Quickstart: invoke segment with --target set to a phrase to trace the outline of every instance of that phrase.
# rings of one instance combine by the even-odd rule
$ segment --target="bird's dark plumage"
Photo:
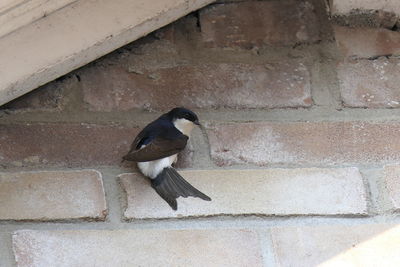
[[[138,162],[139,168],[144,174],[149,176],[152,180],[152,186],[159,195],[176,211],[177,205],[176,199],[181,196],[186,198],[190,196],[194,197],[198,197],[204,200],[210,201],[212,199],[207,196],[189,184],[176,170],[172,168],[170,163],[166,164],[158,161],[171,157],[176,159],[176,154],[183,150],[187,143],[189,136],[185,135],[175,123],[178,120],[183,119],[186,123],[199,125],[198,116],[190,110],[183,108],[174,108],[169,112],[164,114],[157,119],[146,126],[138,135],[134,140],[128,153],[122,158],[125,160]],[[148,161],[150,165],[146,165],[146,171],[152,175],[146,174],[141,167]],[[190,127],[189,134],[192,127]]]
[[[159,195],[170,205],[172,209],[177,210],[177,203],[176,198],[181,196],[185,198],[191,196],[200,198],[207,201],[211,201],[211,198],[206,195],[195,188],[190,184],[173,168],[164,168],[162,172],[154,179],[152,181],[152,186]]]
[[[134,141],[128,154],[123,157],[124,160],[139,162],[144,162],[156,160],[170,156],[178,153],[185,148],[187,143],[188,137],[184,135],[180,132],[174,127],[170,127],[162,125],[154,125],[151,124],[141,131]],[[145,147],[141,149],[142,145]]]

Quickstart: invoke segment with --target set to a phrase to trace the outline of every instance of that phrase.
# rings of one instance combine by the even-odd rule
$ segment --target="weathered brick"
[[[298,62],[287,61],[279,63],[263,65],[241,64],[210,64],[190,65],[162,68],[152,71],[143,69],[138,73],[129,73],[120,66],[110,66],[106,68],[94,68],[90,69],[82,75],[82,83],[85,101],[90,105],[90,109],[99,111],[126,110],[137,108],[145,108],[163,110],[178,106],[184,106],[190,108],[218,108],[222,107],[239,108],[301,107],[311,106],[312,102],[310,94],[310,76],[308,70],[303,64]]]
[[[282,267],[287,266],[294,267],[299,266],[389,266],[398,266],[400,259],[400,225],[374,224],[362,225],[343,226],[345,225],[331,226],[281,227],[272,229],[272,242],[275,255],[275,264]]]
[[[383,1],[369,0],[330,0],[331,12],[334,14],[348,14],[354,11],[359,11],[380,10],[390,12],[400,15],[400,6],[397,0],[387,0]]]
[[[353,10],[349,13],[345,14],[335,14],[332,18],[333,23],[344,26],[357,27],[380,28],[385,28],[391,30],[393,30],[399,18],[399,16],[394,13],[381,10],[368,10],[356,9],[358,10]]]
[[[148,180],[137,174],[120,174],[120,181],[127,195],[127,207],[124,214],[126,218],[160,218],[189,216],[232,215],[252,214],[263,215],[309,215],[363,214],[367,214],[366,197],[361,175],[356,168],[334,169],[280,169],[258,170],[228,170],[196,171],[182,171],[181,174],[194,186],[212,198],[211,203],[195,198],[178,198],[178,211],[173,211],[157,194],[151,187]]]
[[[342,54],[346,57],[367,58],[371,58],[379,56],[392,55],[400,55],[400,32],[396,32],[385,29],[365,28],[356,28],[336,26],[334,27],[335,37],[339,48]]]
[[[40,87],[31,92],[16,99],[0,107],[2,109],[17,110],[46,110],[44,111],[60,110],[64,107],[64,91],[70,86],[73,81],[69,80],[64,80],[62,83],[55,81]]]
[[[384,177],[389,197],[395,209],[400,210],[400,165],[388,165],[384,167]]]
[[[200,11],[200,20],[203,39],[207,46],[214,47],[234,47],[247,48],[258,47],[264,45],[285,45],[290,46],[299,43],[311,43],[321,40],[319,28],[320,24],[313,5],[310,1],[301,1],[289,0],[287,1],[271,1],[245,2],[226,4],[212,5]]]
[[[98,219],[104,219],[107,211],[102,180],[101,173],[91,170],[84,170],[82,171],[60,171],[28,172],[0,173],[0,220],[46,220],[69,219],[85,218]]]
[[[27,230],[17,231],[13,236],[13,247],[18,267],[55,266],[66,266],[70,267],[87,266],[263,266],[263,262],[258,233],[250,230],[229,230],[225,229],[211,230],[126,230],[102,231],[96,230],[50,231],[35,231]]]
[[[119,165],[123,156],[128,152],[131,144],[140,129],[127,127],[107,125],[79,124],[29,124],[0,125],[0,156],[1,164],[12,166],[37,166],[52,165],[72,167],[107,165]],[[193,149],[189,143],[188,147],[178,156],[178,167],[189,167],[192,165]],[[125,162],[126,167],[136,165],[133,163]]]
[[[358,122],[259,122],[257,123],[233,123],[209,125],[207,130],[211,149],[211,155],[216,164],[221,165],[245,164],[250,163],[260,165],[293,163],[297,165],[304,164],[331,165],[340,164],[396,162],[400,160],[400,142],[398,135],[400,128],[400,124],[396,122],[378,123]]]
[[[176,42],[175,41],[175,30],[176,32],[175,26],[176,28],[175,23],[172,23],[158,30],[154,33],[155,37],[162,40],[166,40],[172,43]]]
[[[200,35],[199,26],[199,22],[197,12],[189,14],[170,24],[156,31],[153,36],[158,40],[170,42],[169,50],[172,48],[171,53],[173,50],[176,54],[176,57],[171,61],[179,61],[183,59],[179,57],[180,52],[184,52],[186,45],[191,47],[188,49],[193,49],[193,44],[199,39]],[[160,64],[162,60],[159,59],[166,59],[163,55],[166,51],[166,48],[158,50],[156,57],[154,57],[154,50],[152,51],[153,55],[152,56],[158,60],[157,64]],[[146,44],[147,48],[141,47],[146,49],[139,49],[140,53],[145,51],[152,52],[147,49],[157,44],[155,42],[151,44]],[[142,56],[143,52],[139,55]],[[170,64],[172,62],[168,60]],[[134,56],[136,59],[138,57]]]
[[[139,128],[127,128],[119,126],[92,125],[90,124],[31,124],[0,125],[0,145],[1,146],[0,157],[2,164],[18,166],[25,165],[30,166],[41,165],[81,166],[112,165],[119,164],[123,155],[128,151],[131,143],[138,132]]]
[[[360,60],[349,62],[340,62],[337,69],[342,99],[345,106],[352,107],[386,108],[400,107],[400,92],[399,88],[400,80],[400,59],[395,59],[380,58],[376,60]]]
[[[4,231],[0,231],[0,266],[3,267],[11,266],[14,262],[14,258],[10,244],[11,244],[11,233]]]

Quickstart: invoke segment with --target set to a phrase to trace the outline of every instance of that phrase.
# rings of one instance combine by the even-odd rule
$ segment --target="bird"
[[[139,169],[144,176],[150,178],[152,188],[157,192],[160,197],[166,201],[173,210],[177,211],[177,198],[182,197],[186,198],[190,196],[199,198],[211,202],[211,198],[200,191],[187,182],[176,170],[172,165],[176,163],[178,153],[184,149],[192,131],[195,126],[200,126],[198,116],[191,110],[181,107],[177,107],[172,109],[147,125],[139,133],[134,140],[129,151],[123,158],[123,160],[136,162]]]

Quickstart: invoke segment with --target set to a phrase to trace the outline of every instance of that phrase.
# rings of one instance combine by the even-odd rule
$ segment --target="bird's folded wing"
[[[148,144],[142,148],[135,150],[131,150],[128,154],[123,157],[124,160],[139,162],[143,162],[156,160],[170,156],[178,153],[185,148],[187,143],[188,137],[184,135],[181,135],[173,139],[166,139],[159,137],[154,139]]]

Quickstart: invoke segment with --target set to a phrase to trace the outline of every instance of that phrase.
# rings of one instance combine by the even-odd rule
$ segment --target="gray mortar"
[[[291,108],[283,109],[279,108],[273,109],[251,109],[231,110],[233,109],[204,110],[192,109],[199,115],[200,119],[203,123],[211,121],[220,122],[247,122],[270,121],[295,122],[302,122],[313,121],[317,122],[324,121],[367,121],[372,122],[395,121],[400,121],[400,109],[362,108],[340,108],[321,106],[314,106],[310,108]],[[150,112],[134,110],[126,112],[93,112],[81,113],[77,112],[65,113],[46,113],[40,112],[5,114],[0,116],[0,124],[39,123],[83,123],[103,125],[114,125],[137,126],[142,127],[162,114],[162,112]],[[318,94],[324,95],[318,101],[329,101],[324,93],[323,91]]]

